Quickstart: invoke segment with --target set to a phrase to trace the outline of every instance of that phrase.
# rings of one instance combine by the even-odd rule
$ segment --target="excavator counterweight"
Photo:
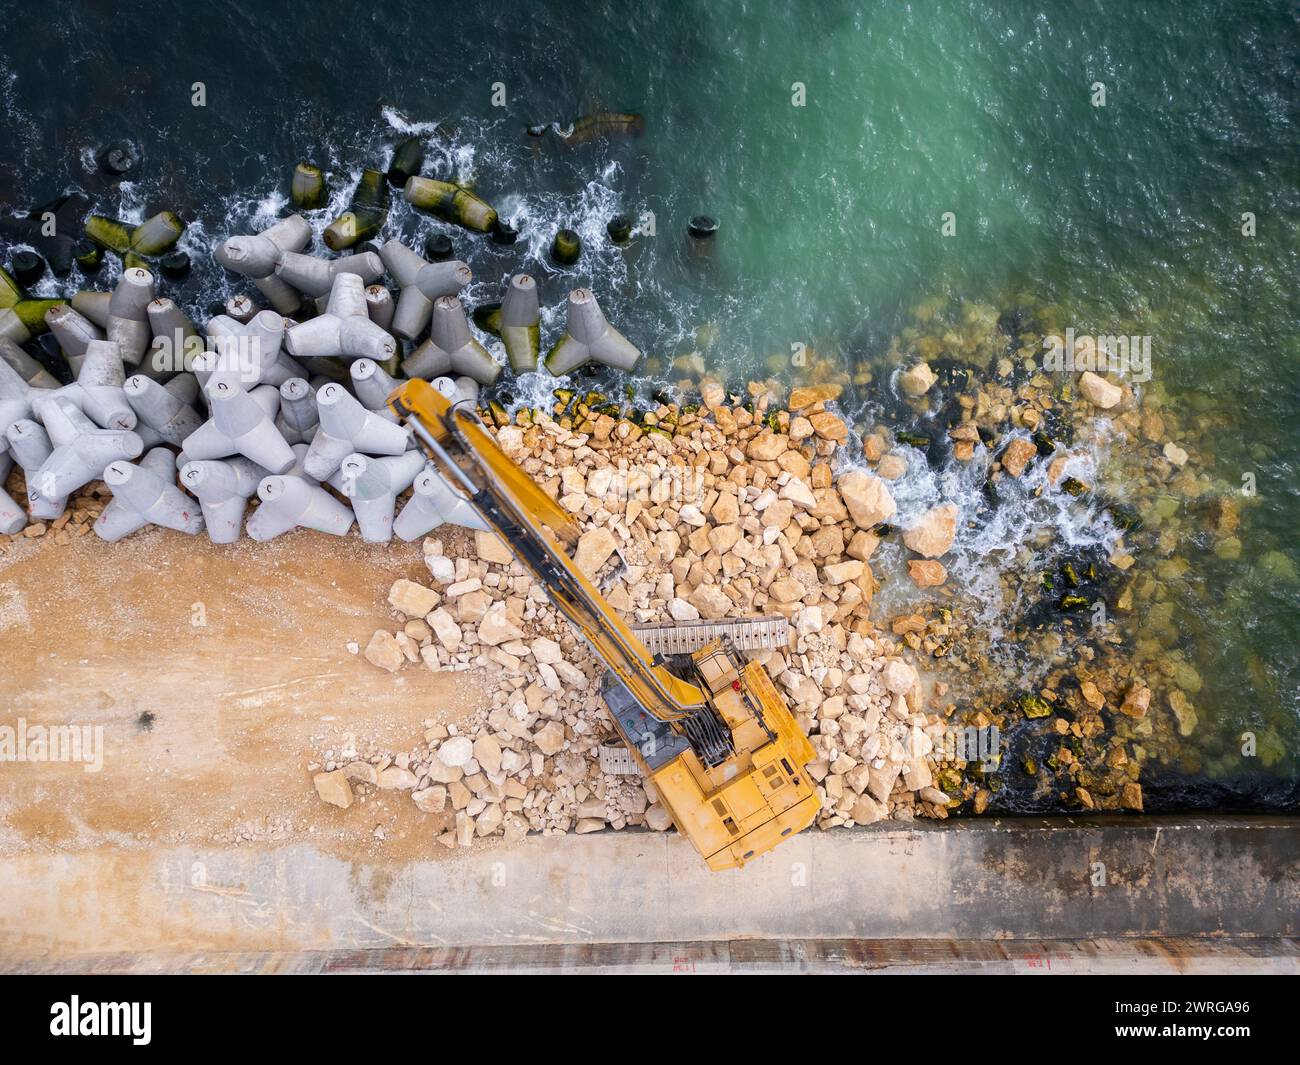
[[[422,379],[404,382],[389,398],[389,407],[409,424],[438,474],[471,506],[542,586],[608,669],[601,686],[614,728],[645,779],[651,782],[676,825],[714,870],[738,867],[809,825],[818,813],[819,799],[805,768],[815,752],[761,664],[741,659],[741,651],[769,645],[786,634],[783,618],[736,622],[733,641],[726,621],[685,627],[657,626],[635,631],[614,611],[565,550],[576,543],[579,531],[573,518],[500,449],[469,401],[453,402]],[[659,649],[652,653],[642,635]]]

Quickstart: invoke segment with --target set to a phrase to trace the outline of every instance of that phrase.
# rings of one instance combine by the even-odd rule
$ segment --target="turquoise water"
[[[145,2],[123,17],[102,4],[6,5],[0,55],[0,207],[21,208],[79,186],[107,213],[131,218],[172,206],[193,224],[185,239],[198,261],[212,239],[268,221],[284,208],[288,171],[301,156],[331,167],[338,205],[361,167],[383,162],[394,139],[415,131],[429,138],[428,173],[473,182],[524,234],[512,249],[446,229],[477,274],[472,299],[493,298],[502,277],[523,267],[536,274],[551,306],[578,283],[592,283],[614,323],[661,362],[701,348],[709,369],[732,377],[790,375],[793,344],[879,379],[890,339],[913,322],[908,312],[928,300],[1007,311],[1031,294],[1061,327],[1153,337],[1153,385],[1207,445],[1208,471],[1224,491],[1253,474],[1259,492],[1243,506],[1240,558],[1218,559],[1208,538],[1188,534],[1192,572],[1174,592],[1179,643],[1205,681],[1197,697],[1203,758],[1170,788],[1170,802],[1295,801],[1300,730],[1296,446],[1300,241],[1300,26],[1293,3],[1063,1],[1028,7],[968,1],[951,3],[678,3],[593,14],[583,5],[318,5],[277,16],[249,3],[219,13]],[[571,148],[523,134],[529,124],[569,121],[596,108],[635,110],[646,119],[643,136]],[[126,137],[143,150],[140,181],[110,186],[93,173],[93,148]],[[611,214],[654,212],[656,234],[621,252],[600,237]],[[1281,752],[1267,772],[1228,757],[1243,729],[1274,732]],[[577,268],[557,272],[544,253],[560,225],[579,229],[588,248]],[[180,292],[196,311],[232,290],[232,280],[205,265]],[[708,258],[690,254],[684,223],[700,211],[719,219],[720,233]],[[410,237],[445,228],[399,206],[389,228]],[[875,401],[867,387],[845,398],[850,411]],[[205,84],[207,106],[191,106],[193,83]],[[1256,235],[1242,236],[1243,212],[1255,215]],[[495,84],[504,86],[506,107],[492,106]],[[955,234],[942,233],[944,212],[955,216]]]

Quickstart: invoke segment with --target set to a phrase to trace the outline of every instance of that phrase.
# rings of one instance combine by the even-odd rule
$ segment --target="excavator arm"
[[[662,722],[682,720],[707,708],[702,691],[653,662],[649,652],[558,543],[576,544],[578,533],[572,518],[500,449],[469,402],[453,403],[422,379],[405,382],[390,399],[391,408],[408,422],[443,477],[465,498],[541,584],[606,665],[648,713]]]

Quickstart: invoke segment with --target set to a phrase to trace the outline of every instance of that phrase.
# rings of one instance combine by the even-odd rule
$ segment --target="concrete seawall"
[[[958,822],[804,834],[741,871],[710,875],[675,834],[614,833],[529,839],[522,844],[413,863],[350,863],[306,847],[95,851],[75,855],[11,857],[0,865],[0,966],[11,969],[296,968],[524,967],[659,968],[680,957],[709,968],[1032,968],[1033,958],[1086,968],[1144,960],[1155,967],[1186,969],[1217,965],[1296,970],[1300,917],[1300,819],[1284,817],[1154,817]]]

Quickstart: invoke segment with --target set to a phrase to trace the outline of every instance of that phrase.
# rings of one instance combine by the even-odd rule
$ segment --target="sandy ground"
[[[482,699],[480,683],[468,674],[434,674],[418,664],[389,675],[346,649],[351,640],[363,647],[376,627],[392,625],[385,597],[398,577],[427,577],[419,544],[374,545],[302,531],[264,545],[244,540],[227,548],[153,527],[114,545],[85,534],[62,546],[42,539],[0,545],[0,724],[103,726],[103,770],[88,773],[81,764],[0,762],[0,856],[128,847],[303,842],[342,858],[406,860],[448,853],[431,839],[407,794],[383,795],[343,812],[317,799],[306,767],[313,756],[347,733],[398,751],[419,741],[425,720],[457,721]]]

